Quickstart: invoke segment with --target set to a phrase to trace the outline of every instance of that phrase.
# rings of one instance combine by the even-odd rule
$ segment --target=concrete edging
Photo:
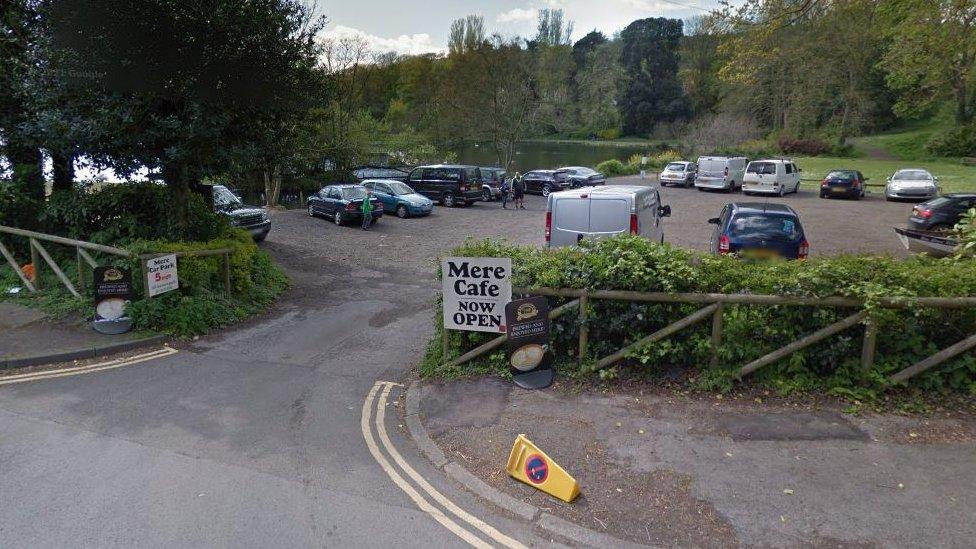
[[[420,381],[413,381],[406,389],[406,419],[409,432],[421,451],[433,464],[471,492],[499,507],[543,530],[581,544],[596,547],[647,547],[586,528],[544,512],[534,505],[521,501],[492,487],[466,469],[458,462],[449,460],[430,437],[420,417]]]
[[[81,348],[74,350],[48,354],[24,356],[4,359],[0,360],[0,370],[19,368],[76,360],[90,359],[131,350],[139,347],[151,345],[163,342],[167,337],[163,335],[155,335],[107,345]]]

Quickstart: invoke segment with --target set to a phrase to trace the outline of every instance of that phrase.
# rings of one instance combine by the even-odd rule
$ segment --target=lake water
[[[594,167],[601,162],[615,158],[625,162],[634,154],[646,153],[650,147],[637,145],[612,145],[604,143],[587,143],[556,141],[528,141],[518,145],[514,169],[523,172],[536,169],[550,169],[568,166],[581,166]],[[456,150],[459,163],[483,166],[497,166],[497,158],[490,144],[468,143]]]

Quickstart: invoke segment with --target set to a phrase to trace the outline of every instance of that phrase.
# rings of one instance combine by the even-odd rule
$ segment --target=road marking
[[[378,382],[373,386],[364,402],[361,417],[361,430],[368,448],[370,452],[383,470],[414,502],[420,509],[428,514],[443,526],[472,546],[481,549],[490,549],[491,546],[449,518],[439,509],[435,507],[426,500],[401,476],[380,451],[371,432],[370,423],[373,402],[380,387],[384,386],[389,390],[389,386]]]
[[[375,422],[380,439],[385,448],[399,467],[423,489],[431,497],[442,506],[456,516],[478,529],[500,545],[514,549],[526,549],[525,545],[512,538],[507,536],[488,524],[459,507],[438,491],[403,458],[391,441],[385,429],[385,412],[387,399],[393,385],[401,385],[388,382],[377,382],[374,388],[378,390],[383,385],[382,393],[377,404],[377,414]]]
[[[83,366],[54,370],[36,372],[0,377],[0,385],[4,385],[86,374],[106,370],[114,369],[176,354],[178,350],[168,347],[164,347],[157,350],[121,359],[115,359],[99,363]]]

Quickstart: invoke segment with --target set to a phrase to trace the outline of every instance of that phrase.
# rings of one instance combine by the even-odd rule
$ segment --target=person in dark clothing
[[[511,189],[512,185],[511,183],[512,179],[503,179],[502,183],[500,187],[502,203],[502,208],[507,210],[507,203],[511,196]]]
[[[522,175],[518,172],[516,172],[512,185],[513,189],[513,197],[516,209],[524,209],[524,201],[525,184]]]

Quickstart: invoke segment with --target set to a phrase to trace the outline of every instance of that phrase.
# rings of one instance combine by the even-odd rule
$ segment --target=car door
[[[330,187],[325,204],[326,204],[326,215],[334,215],[337,210],[341,207],[341,202],[342,198],[340,189],[337,187]]]
[[[392,211],[396,209],[397,205],[397,199],[389,185],[382,183],[376,183],[373,189],[373,196],[382,204],[384,209],[388,211]]]
[[[427,187],[423,179],[424,172],[424,168],[417,168],[410,172],[408,179],[408,185],[418,193],[430,197]]]

